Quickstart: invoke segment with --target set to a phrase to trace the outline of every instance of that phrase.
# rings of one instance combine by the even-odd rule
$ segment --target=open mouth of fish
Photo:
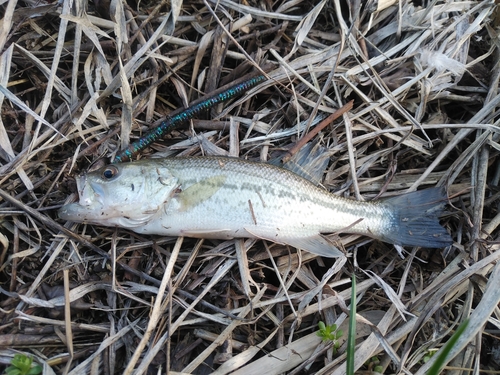
[[[102,190],[99,186],[88,181],[86,173],[75,177],[79,199],[79,201],[77,202],[65,205],[60,209],[58,214],[61,219],[72,221],[85,221],[89,219],[89,215],[95,216],[96,210],[101,210],[101,215],[105,215],[104,210],[104,206]]]

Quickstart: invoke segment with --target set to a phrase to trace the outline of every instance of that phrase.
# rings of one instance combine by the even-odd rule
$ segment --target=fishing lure
[[[218,104],[233,98],[244,93],[261,82],[265,80],[265,76],[260,75],[233,86],[199,103],[193,105],[178,114],[171,117],[169,116],[156,128],[152,130],[135,142],[129,145],[126,149],[121,151],[114,159],[113,163],[119,163],[128,160],[151,144],[176,128],[192,119],[202,112],[212,108]]]

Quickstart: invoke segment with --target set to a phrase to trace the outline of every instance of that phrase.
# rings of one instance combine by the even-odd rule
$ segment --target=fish
[[[58,212],[60,219],[81,223],[124,228],[143,234],[217,239],[250,238],[262,239],[304,250],[325,257],[341,257],[345,255],[327,235],[342,233],[360,234],[398,245],[440,248],[451,245],[453,240],[444,227],[440,225],[439,218],[446,202],[444,189],[430,188],[389,198],[363,202],[338,196],[286,169],[269,164],[228,157],[174,157],[140,160],[135,162],[111,164],[76,177],[79,201],[64,205]]]

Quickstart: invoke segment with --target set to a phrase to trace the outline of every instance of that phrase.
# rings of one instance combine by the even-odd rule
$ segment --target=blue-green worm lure
[[[231,87],[223,91],[187,108],[183,111],[173,116],[169,116],[156,128],[149,132],[138,140],[129,145],[126,149],[121,151],[114,159],[113,163],[119,163],[128,160],[151,144],[176,128],[184,124],[198,115],[202,112],[208,110],[221,103],[244,93],[261,82],[265,80],[265,76],[260,75],[249,79]]]

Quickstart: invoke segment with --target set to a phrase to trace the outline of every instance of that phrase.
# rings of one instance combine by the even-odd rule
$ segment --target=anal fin
[[[343,257],[346,255],[341,251],[327,238],[320,234],[304,237],[276,236],[276,237],[267,235],[259,232],[258,230],[245,228],[245,230],[253,236],[262,239],[291,246],[297,248],[302,249],[314,254],[330,258]]]
[[[221,229],[219,230],[182,230],[181,235],[188,237],[200,238],[213,239],[224,239],[226,240],[234,238],[233,232],[228,229]]]
[[[308,237],[288,238],[280,238],[280,241],[291,246],[302,249],[307,251],[321,256],[330,258],[341,257],[346,255],[341,251],[330,241],[326,238],[320,234],[312,236]]]

